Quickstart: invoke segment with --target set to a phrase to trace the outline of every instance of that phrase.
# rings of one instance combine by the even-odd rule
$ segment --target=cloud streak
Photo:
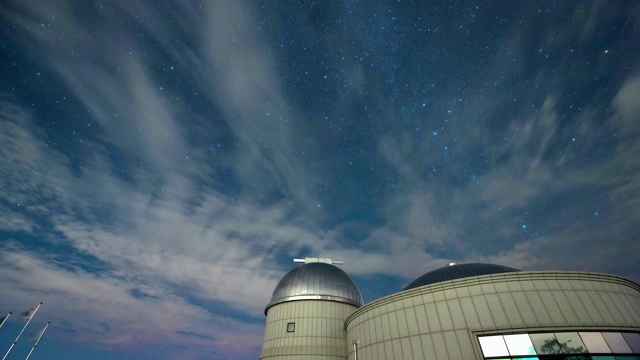
[[[428,49],[407,57],[407,65],[384,47],[366,47],[377,33],[360,17],[357,31],[337,26],[319,33],[310,25],[298,34],[301,44],[312,37],[328,55],[317,62],[339,64],[340,69],[322,68],[324,95],[345,91],[327,107],[325,101],[292,93],[303,80],[286,67],[292,55],[272,32],[264,9],[247,3],[170,4],[166,3],[83,4],[13,2],[0,7],[0,14],[11,26],[2,33],[37,66],[39,79],[55,96],[55,101],[31,100],[17,92],[0,98],[0,285],[9,307],[45,299],[44,313],[59,325],[50,330],[57,340],[156,358],[253,358],[261,345],[263,310],[277,282],[291,266],[290,257],[325,256],[347,261],[343,269],[364,283],[379,275],[394,279],[389,293],[422,273],[449,262],[488,261],[524,269],[562,268],[613,272],[640,279],[637,260],[625,255],[637,252],[640,180],[638,164],[638,76],[617,69],[615,91],[574,96],[575,90],[592,82],[591,75],[566,78],[566,62],[546,60],[576,38],[594,40],[593,18],[578,16],[555,39],[550,29],[534,40],[518,27],[490,46],[494,53],[464,80],[447,65],[442,68],[449,81],[420,83],[405,71],[424,78],[437,54],[459,51],[454,57],[470,63],[462,50],[433,48],[431,43],[403,43],[397,32],[380,35],[400,54],[404,49]],[[331,20],[331,16],[292,7],[293,19]],[[596,56],[593,74],[604,77],[608,59]],[[523,62],[533,58],[540,63],[522,75]],[[439,36],[440,27],[430,25],[425,40]],[[586,264],[583,259],[595,251],[604,255]],[[380,62],[368,61],[383,52]]]

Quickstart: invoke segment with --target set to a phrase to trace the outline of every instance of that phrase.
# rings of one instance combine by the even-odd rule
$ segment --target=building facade
[[[331,337],[342,333],[336,328],[338,320],[347,315],[343,322],[343,340],[334,340],[333,345],[342,344],[344,351],[331,359],[426,359],[449,360],[473,359],[614,360],[640,360],[640,285],[618,276],[586,272],[558,271],[521,271],[503,266],[487,264],[452,264],[421,276],[403,290],[360,307],[352,306],[349,310],[336,315],[326,312],[334,320]],[[295,322],[295,311],[281,318],[282,323],[270,327],[267,312],[267,331],[283,332],[285,322]],[[328,330],[316,328],[301,330],[300,337]],[[322,359],[309,352],[289,359]],[[324,317],[322,310],[313,316]],[[265,333],[265,347],[269,337]]]

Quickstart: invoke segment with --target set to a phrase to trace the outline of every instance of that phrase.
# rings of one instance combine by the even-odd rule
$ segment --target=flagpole
[[[9,349],[4,356],[2,360],[5,360],[10,352],[17,342],[21,335],[24,331],[37,311],[43,303],[41,302],[35,309],[31,315],[30,315],[29,319],[20,332],[17,337],[12,344]]]
[[[3,319],[1,323],[0,324],[0,328],[1,328],[12,313],[12,311],[10,311]]]
[[[38,343],[46,330],[50,324],[50,322],[48,322],[46,326],[44,328],[40,333],[31,350],[25,360],[28,360],[35,349]]]

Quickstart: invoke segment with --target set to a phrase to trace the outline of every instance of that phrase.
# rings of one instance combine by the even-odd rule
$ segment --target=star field
[[[44,301],[32,327],[53,321],[33,359],[254,359],[259,355],[264,329],[264,309],[278,280],[295,265],[292,258],[321,256],[346,261],[342,268],[355,279],[367,302],[400,290],[420,275],[450,262],[489,262],[525,270],[552,269],[607,272],[639,281],[640,155],[640,6],[628,1],[574,2],[360,2],[356,1],[248,2],[86,2],[60,1],[8,1],[0,5],[0,271],[0,312],[20,312]],[[0,348],[5,349],[24,322],[16,316],[0,330]],[[31,344],[21,340],[9,358],[24,358]]]

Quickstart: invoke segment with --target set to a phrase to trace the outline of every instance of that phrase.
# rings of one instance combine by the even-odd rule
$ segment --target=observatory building
[[[361,293],[354,281],[343,271],[332,264],[339,263],[325,258],[307,258],[297,260],[305,263],[286,274],[280,281],[274,291],[270,302],[265,309],[267,319],[261,359],[346,359],[348,350],[345,320],[364,304]]]
[[[336,360],[412,360],[425,359],[448,360],[640,360],[640,284],[618,276],[588,272],[566,271],[524,271],[493,264],[451,264],[420,276],[403,290],[364,305],[361,293],[353,280],[330,259],[308,258],[296,260],[305,263],[287,273],[278,284],[265,311],[267,321],[261,359]]]

